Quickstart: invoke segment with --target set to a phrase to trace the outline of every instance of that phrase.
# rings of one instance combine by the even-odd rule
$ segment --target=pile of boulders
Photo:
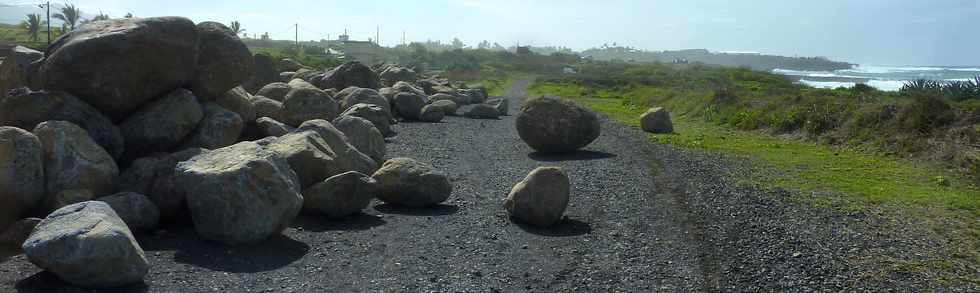
[[[447,176],[429,165],[406,158],[386,159],[385,138],[396,135],[390,126],[399,119],[438,122],[464,104],[486,101],[485,90],[453,88],[443,79],[422,80],[411,70],[391,65],[379,73],[354,61],[328,70],[316,70],[293,60],[276,61],[264,54],[253,55],[230,29],[214,21],[195,24],[184,17],[112,19],[85,24],[54,42],[44,53],[24,54],[25,66],[10,66],[6,57],[0,63],[20,76],[10,96],[0,98],[0,226],[0,244],[20,247],[31,262],[73,284],[89,287],[112,287],[141,281],[150,264],[132,234],[153,232],[161,225],[192,225],[201,237],[228,245],[247,245],[261,242],[285,229],[301,211],[340,218],[363,210],[374,198],[397,206],[428,207],[446,201],[454,189]]]

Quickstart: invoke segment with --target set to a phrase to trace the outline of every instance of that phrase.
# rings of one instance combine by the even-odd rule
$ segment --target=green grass
[[[0,42],[8,42],[20,44],[34,49],[43,51],[47,44],[47,32],[42,29],[36,42],[31,41],[26,31],[19,26],[2,24],[0,27]],[[60,28],[52,27],[52,41],[60,35]]]
[[[514,79],[514,75],[506,75],[508,76],[493,78],[482,79],[479,83],[486,88],[489,96],[498,97],[503,96],[513,83]]]
[[[980,193],[972,179],[924,162],[918,162],[865,153],[845,148],[837,148],[797,139],[783,139],[758,131],[739,131],[726,126],[702,121],[702,117],[692,117],[674,114],[676,134],[650,136],[656,142],[711,151],[719,151],[752,158],[783,171],[788,175],[771,182],[773,186],[812,190],[837,191],[848,195],[859,204],[892,204],[904,206],[929,205],[975,217],[980,215]],[[544,84],[538,83],[529,88],[532,95],[554,95],[574,99],[616,120],[632,126],[639,126],[638,118],[647,108],[629,104],[629,100],[612,97],[609,93],[598,92],[591,98],[582,98],[583,86],[563,84]]]
[[[761,130],[747,131],[738,130],[728,125],[709,122],[702,115],[686,115],[674,113],[673,118],[676,134],[648,135],[651,142],[710,152],[718,152],[748,159],[758,168],[750,174],[739,174],[736,181],[768,188],[781,188],[797,191],[794,198],[819,206],[850,211],[859,211],[894,219],[901,217],[914,219],[920,228],[945,238],[953,247],[947,251],[956,251],[955,255],[940,255],[935,258],[956,258],[975,268],[980,261],[980,227],[978,223],[980,194],[974,180],[957,172],[943,169],[939,164],[903,159],[845,148],[830,146],[796,138],[775,136]],[[631,97],[618,97],[614,92],[592,89],[576,84],[539,82],[529,88],[530,95],[553,95],[572,99],[619,122],[639,128],[639,117],[647,108],[643,106],[637,106]],[[941,262],[918,263],[926,270],[946,270],[948,259]],[[909,228],[899,226],[909,221],[891,221],[896,226],[887,228],[899,231]],[[656,88],[640,89],[648,93],[658,92]],[[967,278],[966,282],[978,283],[980,278]]]

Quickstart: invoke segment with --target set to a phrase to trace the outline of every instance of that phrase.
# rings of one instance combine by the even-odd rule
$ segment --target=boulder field
[[[449,199],[455,189],[448,176],[430,164],[407,158],[387,159],[386,142],[397,135],[393,126],[400,122],[441,123],[460,112],[473,119],[494,119],[507,113],[507,99],[489,99],[485,89],[455,87],[445,78],[423,75],[410,68],[389,64],[370,67],[353,60],[333,68],[313,68],[291,59],[275,60],[263,53],[253,55],[231,29],[216,22],[195,23],[181,16],[117,19],[87,23],[58,39],[43,52],[25,52],[21,62],[0,61],[4,68],[17,74],[18,86],[0,97],[0,207],[0,244],[22,249],[31,263],[73,285],[89,288],[107,288],[139,283],[151,266],[133,233],[158,233],[162,227],[189,226],[203,239],[229,246],[257,246],[288,228],[301,211],[323,216],[322,221],[350,216],[366,208],[373,200],[409,208],[431,208]],[[547,142],[529,141],[530,145],[562,150],[583,147],[599,133],[590,124],[595,115],[556,101],[557,105],[532,106],[518,116],[545,128]],[[561,214],[564,206],[545,207],[545,215],[521,213],[542,204],[534,193],[556,180],[528,178],[525,187],[515,189],[512,215],[542,224]],[[574,132],[577,140],[569,142],[554,137]]]

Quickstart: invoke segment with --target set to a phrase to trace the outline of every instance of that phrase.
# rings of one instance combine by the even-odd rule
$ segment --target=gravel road
[[[375,203],[361,215],[335,222],[305,215],[281,236],[252,248],[229,248],[201,240],[189,229],[176,229],[138,237],[152,265],[144,284],[113,290],[119,292],[281,292],[516,292],[785,291],[876,291],[922,285],[913,277],[869,281],[861,276],[867,271],[845,263],[850,254],[886,246],[901,250],[901,245],[881,244],[876,235],[854,230],[861,217],[830,212],[795,203],[779,192],[764,192],[732,183],[726,175],[745,171],[744,165],[715,155],[683,151],[672,147],[649,144],[638,130],[602,119],[602,136],[581,152],[558,156],[536,154],[518,138],[511,115],[498,120],[474,120],[450,116],[442,123],[400,123],[395,128],[400,134],[388,143],[389,157],[407,156],[432,164],[452,177],[454,194],[443,206],[427,209],[408,209]],[[553,228],[539,229],[512,222],[501,205],[511,187],[538,166],[563,166],[573,184],[571,203],[563,221]],[[0,291],[45,292],[88,292],[68,286],[30,264],[22,254],[0,259]],[[514,114],[525,94],[526,82],[519,80],[507,94]]]

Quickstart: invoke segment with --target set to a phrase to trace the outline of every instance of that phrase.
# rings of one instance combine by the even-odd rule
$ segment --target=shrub
[[[939,97],[931,95],[921,95],[913,97],[912,103],[905,106],[899,113],[898,119],[902,127],[907,130],[912,130],[924,134],[928,133],[937,128],[948,125],[955,120],[955,113],[952,108],[946,101]]]

